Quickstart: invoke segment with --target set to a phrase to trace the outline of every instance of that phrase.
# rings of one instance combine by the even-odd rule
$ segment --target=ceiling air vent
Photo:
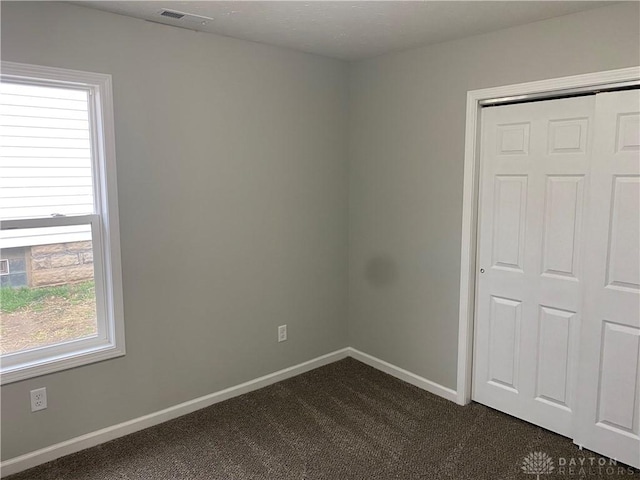
[[[185,17],[185,14],[180,12],[164,9],[160,12],[161,16],[170,18],[175,19],[181,19]]]
[[[174,21],[177,23],[169,23],[173,26],[176,26],[184,28],[191,28],[196,29],[201,26],[206,25],[214,19],[209,17],[173,10],[164,8],[155,14],[159,17],[163,17],[163,19]],[[151,18],[150,21],[154,21]]]

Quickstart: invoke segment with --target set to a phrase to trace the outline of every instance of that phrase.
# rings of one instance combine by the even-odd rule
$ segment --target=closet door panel
[[[474,400],[564,435],[572,437],[572,418],[575,401],[574,392],[579,325],[581,320],[583,265],[581,245],[585,212],[584,204],[591,148],[591,133],[595,98],[591,96],[486,108],[482,112],[481,190],[479,206],[479,232],[478,265],[485,273],[478,272],[473,391]]]
[[[579,399],[575,420],[575,442],[589,449],[640,468],[640,91],[627,91],[597,94],[596,99],[594,144],[587,207],[591,213],[586,221],[584,279],[585,296],[580,341],[580,353],[577,395]]]

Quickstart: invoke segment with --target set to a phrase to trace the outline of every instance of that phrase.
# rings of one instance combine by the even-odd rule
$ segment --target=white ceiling
[[[394,1],[242,1],[85,1],[72,3],[130,16],[184,27],[186,22],[158,16],[161,9],[165,8],[214,18],[204,25],[191,21],[185,26],[196,30],[285,47],[346,60],[356,60],[417,46],[437,43],[603,6],[609,2],[575,1]]]

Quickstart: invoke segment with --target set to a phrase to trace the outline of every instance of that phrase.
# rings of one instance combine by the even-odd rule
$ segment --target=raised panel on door
[[[522,271],[524,255],[527,188],[527,176],[496,175],[494,186],[495,195],[494,206],[494,216],[493,255],[492,266]]]
[[[491,310],[489,323],[490,333],[489,370],[488,381],[502,388],[506,388],[517,393],[518,377],[518,368],[520,337],[521,302],[515,300],[498,297],[491,297]]]
[[[585,303],[580,339],[580,364],[577,393],[581,401],[577,404],[575,423],[575,442],[589,449],[640,468],[640,250],[640,142],[638,130],[640,115],[640,92],[632,91],[597,94],[596,101],[594,149],[589,186],[588,216],[586,220],[584,251]]]
[[[574,98],[560,100],[487,108],[482,113],[481,165],[479,215],[478,266],[484,270],[477,280],[473,391],[472,399],[563,434],[570,435],[572,427],[573,389],[576,363],[578,323],[580,319],[581,243],[584,215],[585,180],[587,176],[593,106],[593,98]]]
[[[497,145],[497,155],[528,155],[529,151],[530,122],[523,122],[521,123],[510,123],[499,125],[497,127],[498,140]]]
[[[614,175],[613,180],[613,187],[610,218],[610,228],[608,244],[606,274],[606,285],[610,288],[626,288],[634,290],[640,289],[640,259],[638,245],[640,245],[640,217],[638,213],[638,200],[640,196],[640,176],[620,176]]]
[[[622,113],[617,116],[616,135],[616,152],[635,152],[640,150],[640,114],[635,112],[629,112],[627,113]]]
[[[551,403],[557,406],[570,410],[572,402],[571,386],[569,382],[572,370],[574,358],[574,337],[576,325],[576,313],[544,306],[540,306],[539,335],[537,357],[537,375],[536,400]]]
[[[577,279],[577,271],[579,259],[579,250],[581,234],[583,203],[584,176],[551,176],[547,176],[544,216],[544,228],[542,260],[542,275],[557,275]]]
[[[625,432],[637,437],[639,433],[638,422],[640,414],[640,409],[638,403],[638,390],[639,384],[637,380],[640,360],[640,329],[604,321],[603,326],[600,375],[598,381],[598,388],[597,423],[605,425],[624,434]]]
[[[549,122],[548,148],[549,154],[585,153],[587,148],[588,124],[590,120],[586,117],[581,118],[565,119],[554,119]]]

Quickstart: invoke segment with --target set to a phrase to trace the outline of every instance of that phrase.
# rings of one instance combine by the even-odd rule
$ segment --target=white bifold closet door
[[[640,372],[639,315],[640,295],[638,274],[640,239],[639,142],[639,92],[631,91],[484,108],[482,114],[480,185],[473,388],[474,400],[572,438],[584,446],[638,467],[640,463],[640,444],[638,435]]]

